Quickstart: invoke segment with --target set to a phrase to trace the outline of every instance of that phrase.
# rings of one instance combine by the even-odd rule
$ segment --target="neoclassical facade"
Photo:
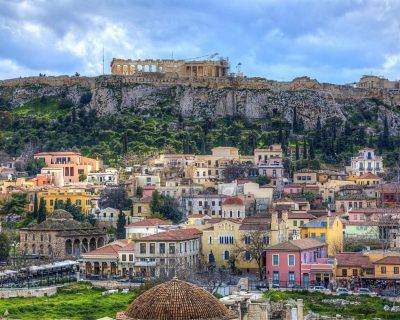
[[[94,227],[89,222],[81,222],[74,220],[71,214],[64,210],[57,210],[43,222],[39,224],[35,224],[29,227],[20,229],[20,249],[22,254],[29,255],[41,255],[46,256],[51,259],[58,259],[75,258],[79,257],[82,253],[89,252],[103,246],[108,242],[108,238],[106,232],[98,228]]]

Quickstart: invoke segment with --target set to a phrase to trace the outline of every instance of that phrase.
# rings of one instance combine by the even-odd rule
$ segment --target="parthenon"
[[[111,73],[114,75],[134,75],[140,73],[150,73],[174,74],[180,77],[214,77],[214,78],[227,76],[229,71],[229,63],[227,59],[211,60],[189,60],[191,61],[184,60],[162,59],[149,59],[141,60],[121,59],[113,58],[111,65]]]

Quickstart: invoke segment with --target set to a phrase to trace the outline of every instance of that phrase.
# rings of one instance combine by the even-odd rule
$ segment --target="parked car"
[[[303,289],[300,285],[291,283],[289,285],[288,283],[288,288],[292,290],[303,290]]]
[[[327,293],[329,292],[329,290],[323,286],[313,286],[315,287],[311,287],[310,290],[310,291],[314,292],[318,292]]]
[[[338,287],[340,288],[337,288],[336,293],[337,295],[350,294],[351,294],[351,290],[350,292],[347,288],[342,287]]]
[[[359,288],[356,292],[357,294],[362,295],[377,296],[377,293],[376,293],[372,291],[368,288]]]
[[[280,284],[278,283],[273,283],[272,286],[272,288],[277,289],[279,289],[280,288]]]

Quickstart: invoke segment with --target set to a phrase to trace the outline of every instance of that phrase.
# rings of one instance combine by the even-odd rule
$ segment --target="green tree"
[[[268,184],[272,181],[271,180],[268,176],[258,176],[256,180],[257,183],[261,186],[263,186]]]
[[[315,159],[315,155],[314,144],[312,140],[310,140],[309,143],[309,159],[311,160]]]
[[[303,138],[303,152],[302,157],[305,161],[307,158],[307,142],[305,136]]]
[[[296,139],[295,146],[295,160],[298,161],[300,160],[300,154],[298,141]]]
[[[3,203],[0,209],[0,212],[5,215],[14,214],[21,215],[25,212],[25,208],[28,203],[29,203],[27,199],[26,193],[13,193],[12,196]]]
[[[161,195],[160,194],[156,189],[152,194],[151,202],[150,203],[150,207],[153,214],[155,214],[159,213],[160,208],[162,205],[163,200]]]
[[[68,198],[65,204],[63,209],[67,211],[72,215],[74,220],[80,221],[84,221],[85,217],[82,212],[80,207],[73,204],[72,203],[70,198]]]
[[[46,208],[44,198],[40,198],[39,206],[38,211],[37,218],[37,222],[40,223],[46,220]]]
[[[1,233],[0,234],[0,261],[5,261],[8,259],[10,251],[11,245],[9,239],[5,233],[3,232]]]
[[[139,185],[136,189],[136,196],[140,198],[144,197],[143,196],[143,188],[140,186]]]
[[[121,210],[120,209],[118,216],[116,232],[116,238],[119,239],[125,239],[125,235],[126,235],[125,231],[126,219],[125,213]]]

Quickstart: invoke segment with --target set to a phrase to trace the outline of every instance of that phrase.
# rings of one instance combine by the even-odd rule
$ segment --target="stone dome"
[[[220,320],[237,319],[237,315],[225,307],[220,301],[207,291],[199,287],[184,281],[175,279],[156,286],[146,291],[134,300],[123,315],[122,319],[141,320]]]
[[[73,220],[73,216],[67,211],[62,209],[57,209],[50,215],[48,219],[55,220]]]

